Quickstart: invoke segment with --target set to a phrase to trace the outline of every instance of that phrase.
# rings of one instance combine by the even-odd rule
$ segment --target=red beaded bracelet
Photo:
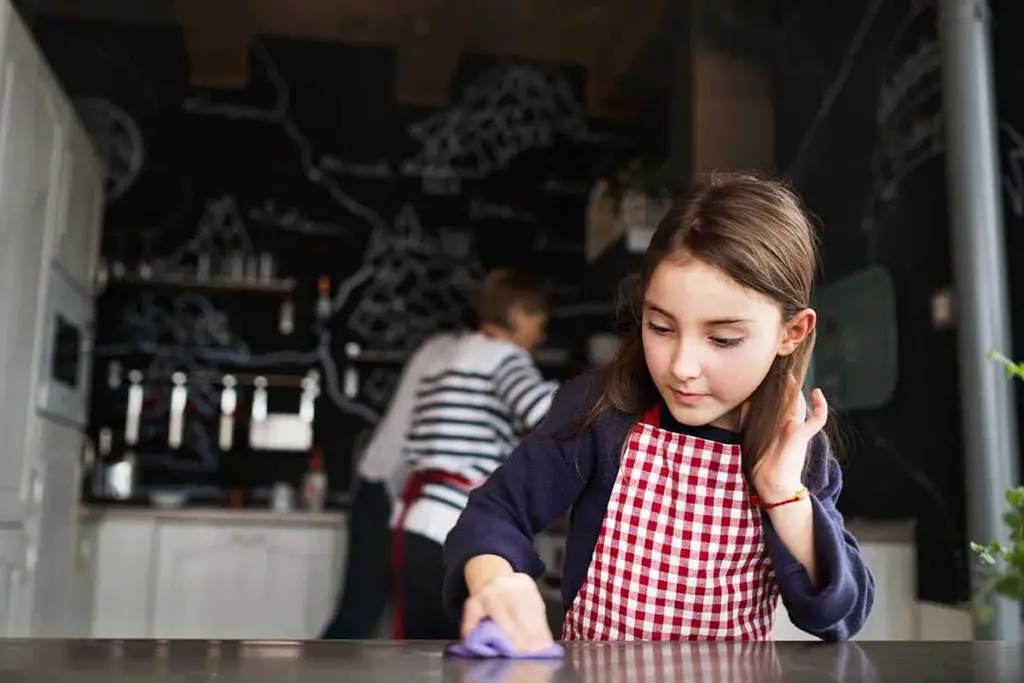
[[[767,503],[754,496],[755,502],[763,509],[768,510],[786,505],[792,503],[798,502],[806,498],[808,494],[808,490],[806,488],[802,487],[791,497],[787,499],[770,503]]]

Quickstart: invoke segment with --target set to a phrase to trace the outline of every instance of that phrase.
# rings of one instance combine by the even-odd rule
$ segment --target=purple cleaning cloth
[[[449,645],[445,651],[445,656],[471,658],[500,658],[545,659],[560,658],[564,657],[565,651],[561,645],[555,644],[543,651],[526,653],[518,652],[513,649],[505,632],[490,619],[484,619],[462,642]]]

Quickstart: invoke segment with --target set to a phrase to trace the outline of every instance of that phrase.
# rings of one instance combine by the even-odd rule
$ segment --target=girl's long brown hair
[[[642,260],[639,276],[625,282],[622,299],[625,305],[621,346],[604,373],[602,392],[583,419],[586,426],[611,407],[636,418],[661,399],[647,369],[642,342],[642,302],[653,272],[665,259],[696,258],[725,272],[736,282],[777,302],[785,322],[809,306],[817,262],[817,242],[814,228],[796,195],[780,182],[754,175],[717,172],[700,179],[686,200],[676,202],[659,225]],[[802,387],[814,345],[813,331],[790,356],[777,356],[764,380],[749,399],[741,439],[745,468],[748,475],[769,446],[784,419],[783,408],[789,397],[787,379],[791,374]]]

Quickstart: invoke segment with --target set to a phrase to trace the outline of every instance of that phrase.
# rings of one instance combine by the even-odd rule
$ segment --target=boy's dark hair
[[[518,305],[523,311],[531,314],[548,313],[551,305],[549,293],[543,282],[536,276],[528,272],[513,268],[498,268],[488,272],[475,295],[474,304],[476,325],[481,326],[488,323],[509,327],[509,310]]]

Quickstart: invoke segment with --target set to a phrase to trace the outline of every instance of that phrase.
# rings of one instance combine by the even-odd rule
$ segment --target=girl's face
[[[792,353],[814,327],[815,313],[807,308],[788,322],[783,321],[779,305],[763,295],[743,287],[723,272],[694,258],[663,260],[653,273],[643,303],[642,338],[647,365],[653,380],[674,418],[688,426],[710,425],[738,431],[740,408],[765,378],[776,356]]]

